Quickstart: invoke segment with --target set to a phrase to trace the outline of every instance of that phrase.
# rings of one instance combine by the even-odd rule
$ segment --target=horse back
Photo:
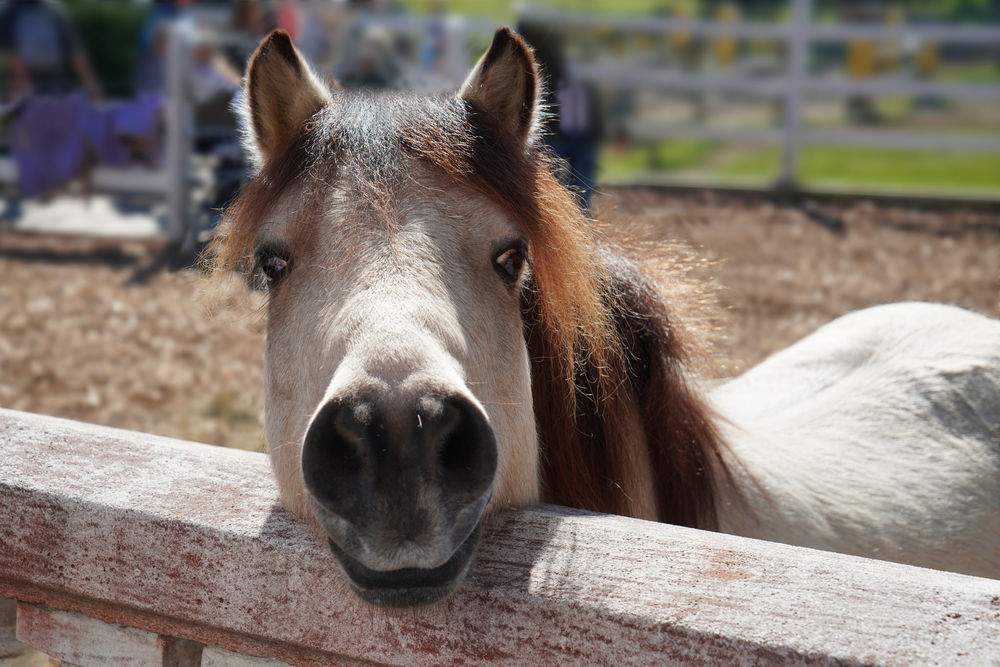
[[[984,576],[1000,576],[1000,321],[950,306],[910,303],[869,308],[840,318],[712,392],[712,402],[722,416],[731,468],[754,514],[724,513],[719,517],[722,531]]]

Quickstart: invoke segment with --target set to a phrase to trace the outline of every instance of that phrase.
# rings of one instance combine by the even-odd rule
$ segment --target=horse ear
[[[248,122],[252,146],[266,162],[299,133],[304,123],[330,100],[330,90],[321,84],[294,47],[288,33],[276,29],[263,39],[250,59],[245,82],[245,112]]]
[[[530,138],[538,111],[538,74],[532,51],[524,39],[507,27],[502,27],[495,33],[492,43],[473,69],[460,89],[459,96],[482,112],[494,115],[503,128],[512,132],[524,143]]]

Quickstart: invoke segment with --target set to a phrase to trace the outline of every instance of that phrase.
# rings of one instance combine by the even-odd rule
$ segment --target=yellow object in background
[[[637,34],[636,39],[636,48],[639,53],[648,53],[654,50],[655,41],[651,33],[642,32]]]
[[[847,51],[847,73],[851,78],[862,79],[872,78],[876,70],[878,55],[877,44],[871,40],[858,39],[848,42]]]
[[[898,69],[902,61],[903,45],[899,40],[892,39],[882,45],[880,61],[879,66],[881,71],[886,72],[894,71]],[[884,19],[886,26],[893,27],[898,27],[904,25],[905,21],[905,13],[902,6],[893,4],[889,6],[885,12]]]
[[[678,31],[670,33],[669,38],[670,43],[673,48],[679,51],[684,51],[688,49],[693,45],[694,37],[690,31]],[[683,20],[693,18],[693,13],[689,7],[683,5],[676,8],[674,14],[675,18]]]
[[[936,74],[940,61],[940,44],[936,42],[923,42],[915,54],[914,63],[917,72],[921,77],[931,78]]]
[[[723,67],[731,66],[734,62],[738,53],[739,41],[736,36],[722,36],[714,39],[712,43],[713,56],[716,64]],[[718,7],[715,13],[716,21],[720,24],[736,24],[740,19],[740,12],[738,7],[735,3],[729,2]]]

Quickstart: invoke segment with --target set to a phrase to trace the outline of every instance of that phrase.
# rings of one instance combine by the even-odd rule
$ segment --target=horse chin
[[[352,591],[365,602],[382,607],[409,607],[427,605],[445,598],[459,586],[465,577],[482,532],[482,521],[480,520],[470,534],[449,559],[440,566],[430,569],[414,568],[380,571],[368,568],[342,550],[333,539],[328,538],[329,547],[347,576]]]

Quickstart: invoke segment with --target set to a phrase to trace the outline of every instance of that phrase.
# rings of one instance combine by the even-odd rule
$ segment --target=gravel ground
[[[691,277],[710,288],[712,318],[717,327],[713,340],[714,373],[721,376],[734,376],[835,318],[857,309],[895,301],[927,301],[954,304],[995,317],[1000,316],[1000,206],[988,212],[981,207],[927,208],[877,204],[862,199],[848,203],[805,203],[782,205],[760,198],[707,193],[674,195],[647,189],[618,189],[599,203],[599,217],[609,221],[610,236],[620,235],[653,245],[667,238],[687,245]]]
[[[261,448],[263,326],[259,296],[234,285],[209,281],[196,270],[146,274],[161,248],[151,242],[6,235],[0,241],[0,406],[243,448]],[[994,316],[1000,315],[1000,211],[909,207],[866,202],[780,205],[764,198],[705,194],[669,194],[649,189],[614,189],[598,198],[598,211],[610,236],[622,239],[660,266],[687,267],[687,286],[666,289],[695,295],[708,306],[709,318],[691,331],[712,340],[713,374],[733,376],[841,314],[863,307],[898,300],[925,300],[956,304]],[[679,242],[664,251],[652,247],[666,239]]]
[[[0,268],[6,278],[0,285],[0,399],[2,406],[199,441],[256,449],[263,447],[259,417],[262,406],[263,319],[259,314],[259,298],[238,286],[210,284],[199,271],[157,272],[145,281],[140,274],[154,261],[161,248],[152,244],[45,237],[0,237]]]

